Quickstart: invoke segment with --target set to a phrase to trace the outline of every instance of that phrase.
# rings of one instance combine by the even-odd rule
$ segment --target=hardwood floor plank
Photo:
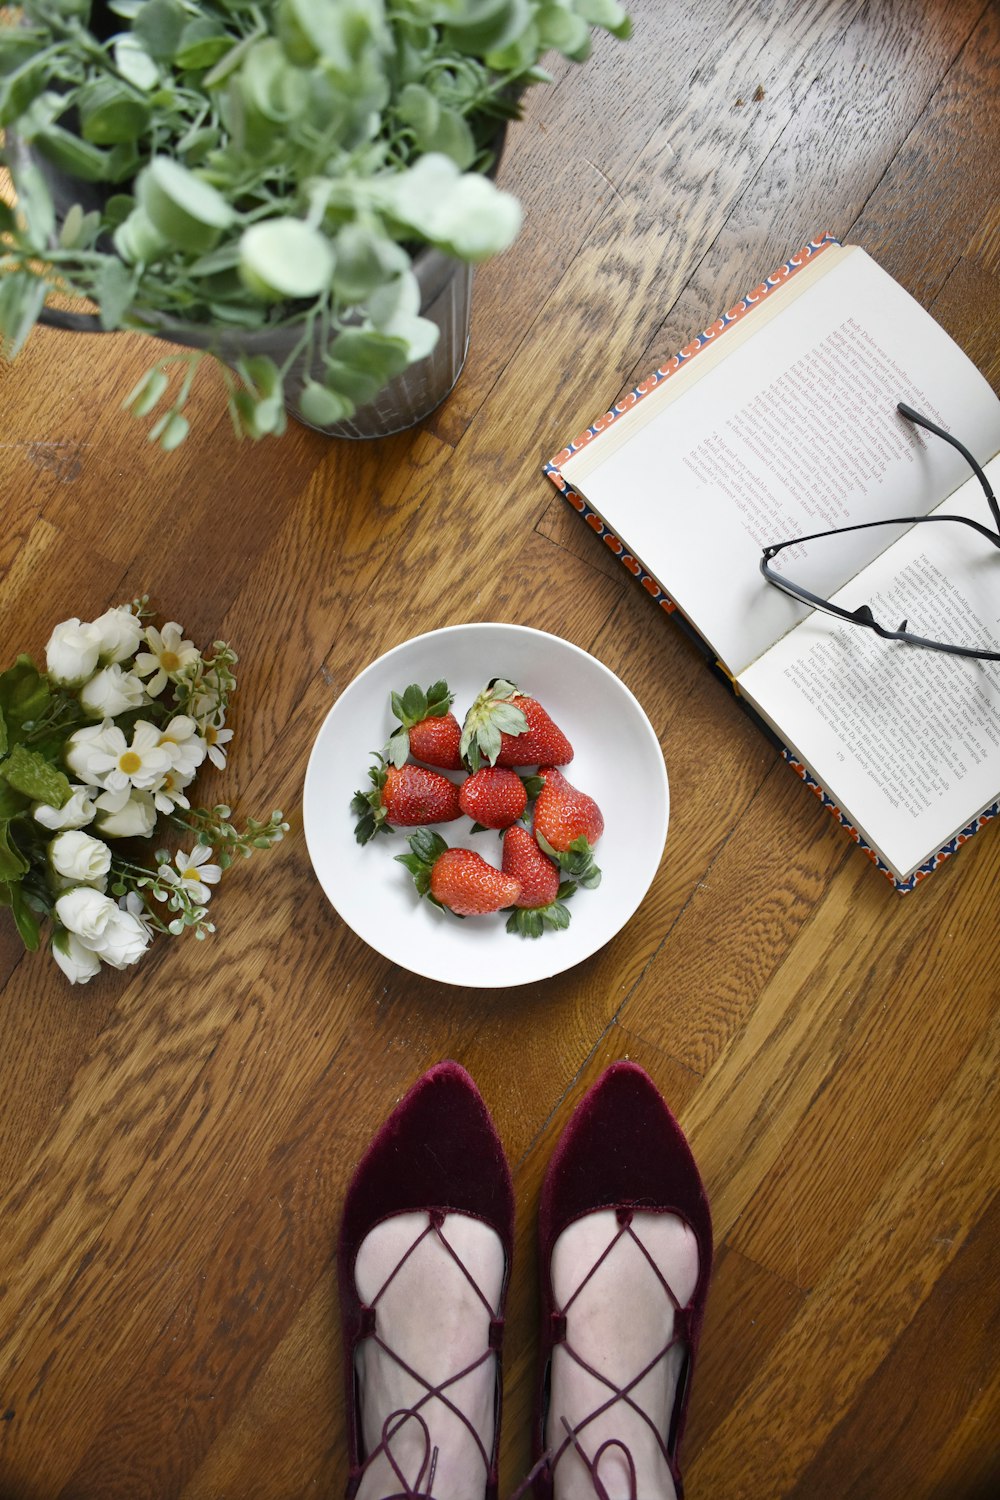
[[[827,230],[872,249],[881,261],[882,244],[873,249],[859,227],[857,218],[922,116],[937,87],[982,15],[982,0],[926,7],[916,25],[911,0],[860,7],[812,75],[797,108],[719,233],[700,260],[690,281],[621,387],[629,390],[810,238]],[[911,289],[904,268],[887,267]],[[850,170],[845,170],[845,142],[850,142]],[[909,254],[904,235],[895,254]],[[748,98],[743,106],[751,111],[760,107]]]
[[[850,230],[850,237],[863,245],[926,306],[931,302],[954,267],[963,247],[980,229],[984,205],[994,205],[1000,198],[1000,161],[994,148],[983,151],[982,142],[995,143],[1000,133],[1000,15],[995,4],[988,4],[958,58],[943,78],[923,113]]]
[[[961,1477],[948,1465],[952,1495],[972,1494],[975,1483],[999,1476],[995,1426],[989,1423],[965,1430],[956,1452],[952,1441],[966,1411],[988,1387],[996,1372],[995,1354],[1000,1318],[996,1241],[1000,1223],[1000,1202],[998,1198],[973,1230],[907,1329],[859,1392],[848,1418],[834,1430],[791,1492],[792,1500],[805,1500],[834,1492],[878,1493],[881,1479],[890,1476],[900,1495],[928,1494],[943,1451],[959,1457]],[[942,1391],[922,1376],[940,1362],[949,1368],[953,1362],[957,1378]],[[856,1441],[862,1425],[870,1435],[866,1446]]]
[[[850,1408],[860,1388],[913,1321],[995,1195],[989,1177],[993,1148],[988,1109],[1000,1047],[1000,1025],[994,1023],[971,1051],[928,1117],[922,1134],[909,1153],[887,1169],[862,1223],[742,1396],[715,1433],[710,1450],[695,1458],[687,1477],[694,1491],[733,1500],[762,1493],[784,1498]],[[892,1475],[878,1474],[872,1492],[891,1494]],[[933,1203],[935,1234],[928,1235],[928,1210]]]

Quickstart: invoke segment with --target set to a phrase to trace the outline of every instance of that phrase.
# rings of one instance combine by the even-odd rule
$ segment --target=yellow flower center
[[[160,655],[159,660],[161,669],[168,673],[177,670],[180,666],[180,658],[178,654],[171,650],[163,650]]]
[[[205,728],[204,736],[208,745],[211,746],[215,744],[217,740],[217,731],[214,726],[210,725]]]
[[[167,773],[164,778],[163,785],[163,789],[167,791],[172,790],[174,783],[174,779],[171,773]]]
[[[194,866],[189,866],[183,873],[183,878],[187,880],[198,881],[200,880],[200,876],[199,869]]]
[[[130,750],[123,753],[118,762],[119,768],[125,775],[131,775],[140,770],[142,766],[142,761],[140,756],[135,752]]]

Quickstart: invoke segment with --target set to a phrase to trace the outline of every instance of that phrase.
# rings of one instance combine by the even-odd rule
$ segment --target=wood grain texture
[[[0,609],[4,658],[42,649],[53,623],[147,590],[198,639],[231,638],[242,658],[229,769],[204,778],[204,792],[250,812],[282,805],[293,826],[285,843],[226,880],[211,945],[161,944],[136,969],[72,991],[44,955],[24,955],[5,923],[0,936],[0,1500],[294,1500],[340,1492],[345,1464],[335,1257],[340,1207],[353,1164],[391,1106],[429,1064],[450,1055],[472,1070],[496,1119],[514,1170],[519,1215],[506,1356],[503,1490],[529,1465],[537,1318],[535,1211],[546,1162],[573,1106],[610,1060],[629,1055],[652,1072],[688,1132],[712,1197],[718,1260],[685,1448],[688,1500],[971,1500],[998,1488],[996,1322],[997,827],[988,829],[913,895],[900,899],[847,841],[671,625],[539,474],[546,456],[814,232],[827,227],[867,248],[938,317],[997,386],[1000,298],[1000,7],[984,0],[708,0],[702,5],[632,0],[637,32],[627,46],[602,37],[584,70],[560,62],[508,138],[499,179],[525,202],[525,231],[510,252],[477,271],[470,359],[452,398],[419,429],[377,444],[337,443],[293,425],[282,442],[238,446],[208,381],[196,383],[194,435],[170,458],[151,448],[119,407],[153,349],[141,340],[39,332],[1,378]],[[421,630],[491,618],[553,630],[599,656],[639,697],[665,750],[673,798],[668,851],[646,900],[623,932],[587,963],[546,983],[495,991],[435,986],[387,963],[345,927],[317,888],[301,833],[301,777],[319,722],[345,685],[379,654]]]

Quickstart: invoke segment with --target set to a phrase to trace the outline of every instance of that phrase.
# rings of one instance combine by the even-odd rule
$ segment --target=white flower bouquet
[[[26,654],[0,676],[0,905],[8,906],[27,949],[40,947],[42,919],[50,918],[52,955],[71,983],[86,983],[106,964],[118,970],[138,961],[157,931],[178,936],[190,929],[201,940],[216,929],[207,916],[211,890],[234,859],[278,842],[288,828],[279,810],[263,822],[250,818],[243,833],[233,825],[229,807],[193,808],[187,794],[203,761],[224,768],[232,730],[225,727],[237,658],[227,642],[215,641],[210,657],[202,654],[174,621],[156,629],[145,597],[109,610],[94,622],[68,619],[57,626],[48,641],[44,673]],[[185,834],[181,848],[157,850],[152,864],[141,862],[132,840],[151,840],[161,826]]]

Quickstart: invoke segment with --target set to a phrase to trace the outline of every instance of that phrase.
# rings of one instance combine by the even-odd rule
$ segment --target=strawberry
[[[411,853],[395,857],[412,873],[418,894],[461,917],[489,914],[511,905],[520,895],[520,883],[513,877],[498,870],[475,852],[464,848],[449,848],[442,836],[422,828],[409,839]]]
[[[423,692],[416,683],[408,686],[402,695],[392,692],[390,699],[393,712],[401,722],[388,740],[387,759],[400,769],[406,762],[408,755],[432,765],[446,769],[459,769],[463,766],[460,751],[461,729],[456,718],[449,710],[453,699],[446,682],[440,680]]]
[[[462,812],[472,819],[478,828],[503,829],[518,821],[524,813],[531,788],[512,770],[495,767],[484,767],[469,776],[459,789],[459,802]]]
[[[538,773],[543,785],[534,806],[533,831],[541,849],[555,859],[563,870],[581,885],[592,887],[600,883],[601,873],[592,858],[592,847],[603,834],[604,819],[595,800],[575,787],[554,767],[543,767]]]
[[[562,902],[574,893],[574,882],[561,883],[559,868],[540,848],[534,837],[523,826],[515,825],[506,830],[503,840],[502,870],[519,881],[522,890],[507,924],[507,931],[532,938],[541,936],[546,926],[556,929],[568,927],[570,916]]]
[[[526,765],[562,765],[573,759],[573,749],[567,738],[536,699],[521,693],[514,684],[503,679],[494,679],[478,696],[467,714],[462,731],[461,752],[473,771],[477,770],[484,758],[491,765],[513,766]]]
[[[452,821],[461,815],[457,787],[442,774],[409,763],[401,768],[386,764],[381,756],[375,754],[375,764],[368,770],[373,790],[357,792],[351,802],[351,811],[358,815],[355,831],[356,840],[363,845],[377,832],[393,832],[393,825],[413,826]]]
[[[563,732],[553,721],[544,707],[536,699],[520,694],[514,701],[527,719],[528,729],[522,736],[501,733],[501,747],[497,760],[499,766],[548,765],[563,765],[570,762],[574,755],[573,747]]]

